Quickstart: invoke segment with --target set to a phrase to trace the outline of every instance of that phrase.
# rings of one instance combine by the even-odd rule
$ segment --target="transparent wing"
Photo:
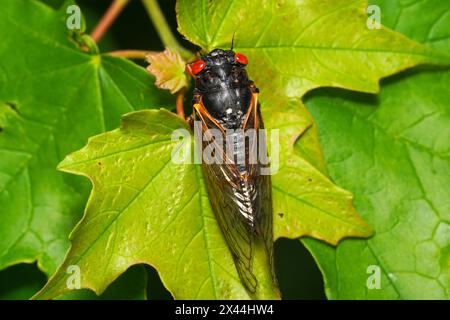
[[[231,170],[229,165],[223,165],[214,164],[206,165],[202,165],[210,201],[222,232],[233,256],[237,270],[242,280],[249,291],[253,293],[256,291],[257,281],[252,271],[252,251],[255,235],[250,224],[246,218],[241,212],[242,201],[237,194],[242,194],[241,182],[233,176],[233,170]]]
[[[260,161],[256,165],[252,164],[248,164],[249,170],[249,180],[254,181],[257,196],[254,202],[255,214],[254,232],[256,233],[258,239],[262,240],[264,243],[272,274],[272,280],[277,288],[278,286],[277,279],[275,273],[273,250],[273,218],[272,195],[272,188],[270,175],[266,174],[266,175],[261,174],[261,167],[263,166]],[[264,127],[263,121],[260,112],[259,105],[255,105],[255,107],[249,115],[244,128],[254,128],[263,129]],[[253,146],[258,150],[253,152],[260,154],[263,153],[267,155],[267,145],[265,133],[261,132],[258,132],[258,143]],[[269,168],[269,162],[265,167]],[[259,150],[261,148],[265,148],[263,150]]]

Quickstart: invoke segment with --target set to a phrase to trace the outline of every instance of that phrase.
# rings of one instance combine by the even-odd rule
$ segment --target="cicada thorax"
[[[258,90],[253,83],[248,77],[245,67],[247,60],[243,55],[234,53],[233,51],[214,50],[202,58],[201,63],[194,64],[202,67],[196,69],[197,74],[195,79],[196,83],[194,95],[194,105],[201,105],[201,110],[205,118],[210,118],[213,126],[207,125],[207,129],[219,128],[223,132],[225,140],[227,142],[227,151],[235,150],[235,159],[242,169],[242,160],[249,160],[248,153],[244,145],[244,130],[253,131],[258,130],[260,126],[256,127],[252,126],[253,121],[248,119],[254,117],[257,113],[257,96]],[[246,135],[247,140],[254,137]],[[253,156],[252,152],[249,156]]]
[[[268,262],[273,265],[272,205],[270,176],[262,175],[260,169],[261,165],[258,161],[259,149],[264,141],[257,140],[261,137],[260,131],[263,127],[258,101],[258,89],[248,77],[245,68],[247,60],[243,55],[237,54],[231,50],[227,51],[216,49],[189,66],[188,70],[195,76],[194,107],[194,119],[200,122],[202,135],[202,165],[207,189],[212,207],[234,259],[237,270],[247,289],[251,292],[256,292],[257,281],[252,271],[252,249],[256,241],[263,242],[267,250]],[[206,151],[213,151],[213,155],[206,162],[205,155]]]

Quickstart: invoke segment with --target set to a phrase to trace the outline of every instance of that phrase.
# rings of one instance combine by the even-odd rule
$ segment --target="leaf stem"
[[[157,31],[165,47],[179,52],[182,57],[189,60],[193,57],[193,53],[181,46],[176,39],[171,30],[158,4],[157,0],[142,0],[143,4]]]
[[[185,120],[184,105],[185,88],[182,89],[177,92],[176,103],[176,108],[178,116],[184,120]]]
[[[151,53],[151,51],[135,50],[120,50],[116,51],[108,52],[107,54],[111,56],[122,57],[132,59],[140,59],[145,60],[147,55],[150,53]]]
[[[92,32],[91,36],[94,41],[98,43],[102,38],[107,31],[118,16],[129,2],[131,0],[114,0]]]

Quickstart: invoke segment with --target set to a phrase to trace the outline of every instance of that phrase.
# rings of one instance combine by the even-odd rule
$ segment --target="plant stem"
[[[131,0],[114,0],[91,34],[93,40],[98,43],[102,38],[106,32],[118,16],[129,2]]]
[[[145,60],[147,55],[148,54],[152,51],[134,50],[117,50],[119,51],[114,51],[107,53],[108,55],[112,56],[123,57],[131,59],[140,59]]]
[[[158,4],[157,0],[142,0],[143,4],[145,7],[165,47],[179,52],[182,57],[186,59],[191,59],[193,55],[190,51],[184,48],[179,44],[171,31],[169,26]]]
[[[179,91],[178,91],[176,99],[176,108],[178,116],[184,120],[185,120],[184,106],[184,102],[185,90],[184,88]]]

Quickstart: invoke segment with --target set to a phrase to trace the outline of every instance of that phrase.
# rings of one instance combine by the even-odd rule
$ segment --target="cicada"
[[[263,246],[270,269],[273,283],[277,286],[274,268],[273,245],[273,223],[271,181],[269,174],[262,174],[262,167],[267,165],[254,161],[256,156],[266,144],[265,136],[259,133],[264,128],[258,101],[259,91],[246,72],[247,57],[232,50],[215,49],[194,62],[187,65],[186,69],[195,78],[195,87],[193,97],[193,119],[201,124],[201,132],[206,135],[210,132],[216,132],[208,139],[202,139],[202,150],[209,148],[214,150],[214,159],[219,161],[202,161],[202,168],[211,205],[221,230],[233,257],[236,268],[241,280],[249,292],[256,293],[258,282],[253,271],[253,251],[256,245]],[[221,135],[222,139],[218,139],[217,132]]]

